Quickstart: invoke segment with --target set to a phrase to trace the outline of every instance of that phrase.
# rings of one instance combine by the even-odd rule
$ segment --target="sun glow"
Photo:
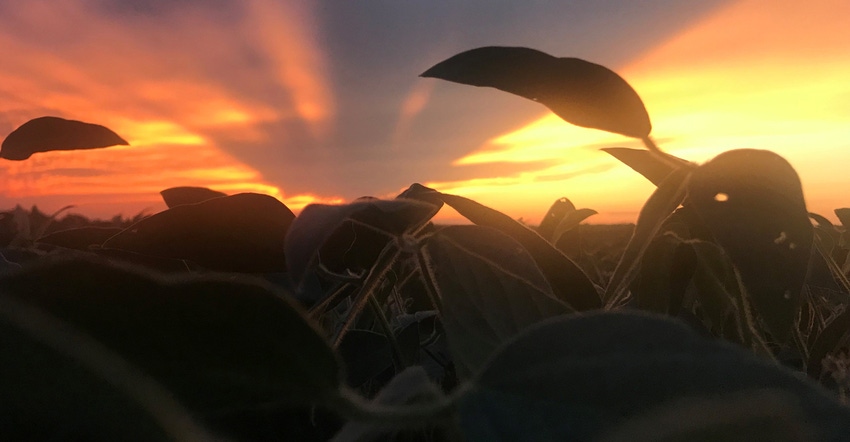
[[[832,209],[850,205],[844,194],[850,180],[844,171],[850,143],[850,52],[850,32],[846,32],[846,18],[850,16],[850,4],[845,2],[781,3],[749,0],[726,6],[623,68],[613,67],[640,93],[653,122],[653,136],[663,149],[692,161],[704,161],[725,150],[751,148],[772,150],[785,157],[799,171],[810,210],[832,217]],[[578,174],[564,175],[565,179],[538,180],[553,173],[551,167],[510,177],[480,178],[463,182],[433,183],[442,190],[471,197],[517,217],[538,221],[550,203],[562,196],[601,212],[589,222],[631,222],[654,187],[597,149],[601,147],[639,147],[640,143],[621,136],[570,126],[551,113],[519,130],[495,137],[477,151],[453,161],[455,166],[509,162],[520,163],[556,159]],[[605,164],[613,164],[609,169],[598,169]],[[539,204],[531,211],[530,201]]]

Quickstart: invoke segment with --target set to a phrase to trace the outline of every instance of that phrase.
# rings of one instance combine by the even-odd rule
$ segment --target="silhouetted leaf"
[[[809,350],[809,359],[807,365],[808,374],[815,379],[821,379],[823,374],[823,361],[828,355],[836,353],[843,348],[850,347],[850,309],[845,309],[842,313],[834,317],[827,325],[817,336],[814,341]]]
[[[612,429],[599,442],[688,442],[749,441],[760,440],[776,442],[803,442],[812,441],[805,415],[792,396],[781,391],[766,389],[708,397],[680,399],[647,411]]]
[[[0,432],[4,440],[109,440],[138,441],[209,440],[205,431],[193,423],[188,412],[176,403],[169,392],[115,354],[87,336],[24,302],[7,295],[4,288],[0,301],[0,393],[3,399],[0,405]]]
[[[846,229],[850,229],[850,208],[839,208],[834,210],[834,212],[841,223]]]
[[[571,308],[556,298],[528,252],[516,241],[494,229],[478,226],[450,226],[442,229],[429,238],[426,244],[430,277],[436,282],[442,303],[441,318],[453,356],[453,360],[460,375],[466,377],[476,372],[497,347],[526,327],[547,318],[572,312]]]
[[[743,149],[725,152],[695,170],[688,185],[688,199],[719,245],[723,247],[737,269],[757,312],[774,338],[780,341],[788,339],[801,302],[801,291],[805,280],[813,237],[813,230],[807,212],[799,179],[791,165],[781,157],[769,151]]]
[[[50,260],[0,277],[4,293],[22,300],[74,326],[156,379],[192,410],[204,413],[274,402],[296,405],[318,403],[336,394],[341,375],[337,360],[328,345],[285,295],[251,278],[240,279],[236,276],[168,279],[133,268],[107,263],[100,259]]]
[[[541,221],[537,229],[539,235],[553,243],[556,243],[556,239],[554,235],[554,231],[564,217],[568,214],[576,210],[575,206],[569,199],[562,197],[554,202]]]
[[[613,156],[646,178],[651,182],[657,186],[671,173],[676,169],[671,164],[659,158],[658,154],[647,150],[614,147],[600,149]],[[667,157],[676,162],[680,162],[682,167],[689,166],[691,163],[668,154]]]
[[[555,229],[552,236],[554,244],[557,244],[561,237],[566,233],[574,229],[583,221],[589,217],[598,213],[598,212],[592,209],[583,208],[571,211],[564,216],[561,221]]]
[[[72,150],[102,148],[117,145],[128,145],[129,143],[112,131],[104,126],[59,118],[46,116],[28,121],[9,134],[3,142],[0,151],[0,158],[5,158],[11,160],[24,160],[30,157],[33,153],[60,150]]]
[[[39,243],[52,245],[72,249],[87,251],[91,245],[100,245],[113,236],[125,229],[117,227],[104,227],[89,226],[59,231],[43,236],[35,241]]]
[[[309,271],[320,265],[338,273],[349,272],[354,276],[359,272],[371,268],[381,251],[395,237],[416,231],[428,222],[438,210],[439,206],[410,199],[382,200],[372,199],[341,205],[311,204],[304,208],[292,225],[286,239],[286,253],[290,276],[300,291]]]
[[[183,186],[170,188],[163,190],[160,193],[164,201],[169,208],[181,205],[199,203],[214,198],[228,196],[221,192],[202,187],[197,187]]]
[[[718,340],[701,337],[680,322],[649,314],[614,312],[562,316],[531,326],[496,352],[459,400],[460,423],[468,440],[507,441],[524,440],[532,433],[536,440],[595,440],[613,427],[656,407],[672,404],[673,400],[691,397],[706,397],[768,389],[780,390],[798,405],[812,431],[813,440],[843,441],[850,432],[850,409],[840,403],[835,396],[791,370],[756,356],[741,347]]]
[[[102,247],[120,249],[155,256],[190,260],[211,270],[239,272],[280,272],[286,270],[284,243],[287,231],[295,216],[284,204],[271,196],[251,193],[244,193],[226,197],[212,199],[201,203],[179,206],[163,211],[134,224],[105,242]]]
[[[612,71],[600,65],[576,58],[558,58],[537,50],[521,47],[483,47],[463,52],[437,64],[426,71],[420,76],[437,78],[463,84],[492,87],[533,100],[545,105],[565,121],[580,126],[600,129],[637,138],[644,138],[651,132],[651,125],[647,112],[639,96],[625,80]]]
[[[686,186],[690,172],[690,169],[679,169],[670,174],[657,188],[648,199],[640,211],[636,225],[628,244],[609,281],[603,298],[608,306],[619,305],[626,297],[626,290],[639,268],[641,260],[647,248],[664,223],[665,219],[672,214],[684,199]]]
[[[539,234],[501,212],[485,206],[464,197],[442,193],[418,184],[414,184],[405,192],[412,197],[425,201],[437,197],[475,224],[494,228],[514,238],[528,251],[545,277],[557,298],[570,305],[573,309],[581,311],[599,308],[601,304],[597,291],[585,273],[572,261]]]
[[[389,341],[384,335],[367,330],[352,329],[346,333],[336,350],[344,362],[346,377],[346,382],[349,386],[357,387],[381,373],[392,366],[392,353]]]
[[[639,271],[631,285],[632,297],[635,301],[637,307],[645,311],[649,311],[676,316],[681,308],[686,290],[694,273],[696,264],[693,250],[679,238],[671,234],[663,234],[657,236],[652,240],[640,262]]]

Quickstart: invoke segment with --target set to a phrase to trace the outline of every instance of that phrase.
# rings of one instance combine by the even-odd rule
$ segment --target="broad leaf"
[[[209,435],[192,421],[189,412],[182,408],[163,387],[88,336],[18,299],[14,299],[3,290],[0,296],[0,388],[1,406],[0,432],[5,440],[111,440],[134,441],[210,440]]]
[[[221,192],[202,187],[181,186],[166,189],[161,191],[160,193],[166,205],[170,208],[180,205],[199,203],[214,198],[228,196]]]
[[[467,377],[478,370],[496,348],[523,329],[544,319],[572,312],[571,308],[557,299],[531,257],[519,243],[494,229],[477,226],[450,226],[442,229],[428,239],[425,250],[429,259],[428,270],[437,287],[442,306],[440,313],[456,368],[461,376]]]
[[[337,347],[337,351],[345,365],[346,383],[352,387],[357,387],[392,367],[392,351],[387,337],[382,334],[366,330],[353,329],[347,332]]]
[[[437,78],[463,84],[492,87],[533,100],[545,105],[561,118],[575,125],[603,130],[637,138],[645,138],[651,132],[651,125],[647,112],[639,96],[623,78],[605,67],[576,58],[558,58],[537,50],[521,47],[483,47],[463,52],[437,64],[426,71],[420,76]]]
[[[681,442],[746,441],[760,440],[776,442],[812,442],[803,412],[792,396],[777,390],[764,389],[709,397],[680,399],[648,411],[612,429],[598,442]]]
[[[647,150],[615,147],[611,148],[602,148],[602,150],[616,158],[646,178],[651,182],[657,186],[661,184],[665,178],[677,168],[672,165],[677,163],[683,167],[691,166],[689,162],[668,154],[665,154],[670,161],[666,161],[660,158],[658,154]]]
[[[815,379],[822,379],[824,374],[824,359],[829,355],[836,355],[843,349],[850,348],[850,309],[846,309],[840,314],[834,317],[827,325],[817,336],[809,350],[809,359],[807,365],[808,374]]]
[[[597,440],[605,432],[651,409],[688,397],[706,397],[768,389],[779,390],[797,403],[812,431],[812,440],[843,440],[850,431],[850,409],[840,403],[835,396],[791,370],[762,359],[737,346],[717,340],[701,337],[680,322],[649,314],[605,312],[573,315],[551,319],[531,327],[501,348],[484,369],[474,378],[460,401],[460,423],[468,440],[506,441],[525,440],[532,433],[537,440]]]
[[[372,403],[361,405],[365,408],[369,406],[371,415],[379,414],[372,410],[388,411],[385,423],[376,418],[371,422],[354,419],[346,424],[333,438],[332,442],[360,442],[385,440],[386,434],[410,433],[427,428],[429,422],[425,419],[421,419],[417,428],[409,423],[398,424],[391,414],[392,407],[415,407],[419,404],[426,406],[445,400],[445,396],[439,387],[432,382],[423,367],[410,367],[399,373],[381,390]],[[430,430],[428,440],[451,440],[433,434],[434,429]],[[446,410],[436,410],[433,420],[446,419],[439,413],[446,414]],[[400,440],[420,440],[417,438],[407,439],[401,436]]]
[[[834,212],[841,223],[846,229],[850,229],[850,208],[839,208],[834,210]]]
[[[213,199],[200,203],[174,207],[139,221],[103,243],[103,248],[112,248],[160,257],[190,260],[210,270],[240,272],[280,272],[286,270],[284,243],[287,231],[295,216],[284,204],[271,196],[251,193],[245,193]]]
[[[563,217],[561,221],[555,229],[552,236],[554,244],[557,244],[564,234],[573,230],[583,221],[589,217],[599,213],[592,209],[582,208],[570,212]]]
[[[341,372],[336,358],[327,344],[286,296],[249,278],[219,277],[167,279],[140,271],[136,268],[110,264],[100,259],[52,260],[0,277],[4,293],[33,305],[77,328],[163,384],[191,409],[202,413],[236,409],[271,402],[305,405],[322,402],[335,395],[340,384]]]
[[[621,304],[626,298],[628,287],[640,267],[640,262],[649,245],[661,228],[665,221],[684,200],[686,185],[690,173],[689,169],[679,169],[669,175],[650,196],[640,211],[634,231],[612,276],[608,283],[603,299],[609,307]]]
[[[657,236],[652,240],[640,262],[639,271],[631,284],[632,297],[637,307],[645,311],[651,311],[676,316],[681,309],[685,294],[694,272],[696,264],[693,250],[679,238],[671,234],[663,234]]]
[[[320,265],[339,274],[349,273],[354,277],[370,268],[386,245],[395,238],[414,232],[427,223],[440,208],[432,204],[409,199],[383,200],[372,199],[341,205],[312,204],[305,207],[292,225],[286,239],[286,255],[291,278],[300,291],[310,271],[314,271]]]
[[[791,165],[781,157],[769,151],[742,149],[723,153],[694,171],[688,185],[688,199],[719,245],[723,247],[737,269],[757,312],[774,338],[780,341],[788,339],[801,302],[801,291],[805,281],[813,238],[813,229],[807,212],[799,179]]]
[[[66,248],[87,251],[91,245],[100,245],[124,229],[117,227],[104,227],[88,226],[83,227],[58,231],[44,236],[36,240],[36,243],[47,244]]]
[[[494,228],[518,241],[530,254],[545,277],[556,296],[574,309],[579,311],[595,309],[601,307],[601,303],[596,288],[584,272],[573,262],[549,242],[534,231],[501,212],[460,196],[442,193],[418,184],[413,184],[405,193],[418,199],[427,201],[437,197],[475,224]]]
[[[60,150],[75,150],[100,148],[118,145],[128,145],[129,143],[112,131],[104,126],[59,118],[47,116],[31,120],[16,129],[5,138],[0,149],[0,158],[12,160],[25,160],[35,153]]]
[[[537,231],[541,236],[554,244],[557,238],[553,235],[555,230],[565,216],[577,209],[569,199],[562,197],[554,202],[541,221],[537,229]]]

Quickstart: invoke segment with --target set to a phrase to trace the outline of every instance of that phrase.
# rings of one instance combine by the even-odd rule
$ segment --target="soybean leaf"
[[[28,121],[16,129],[5,138],[0,149],[0,158],[12,160],[25,160],[35,153],[60,150],[75,150],[100,148],[118,145],[129,145],[129,143],[111,130],[101,125],[92,124],[74,120],[68,120],[56,117],[46,116]]]
[[[839,208],[834,210],[834,212],[841,223],[846,229],[850,229],[850,208]]]
[[[332,205],[312,204],[304,208],[292,225],[286,239],[286,254],[291,278],[300,291],[310,271],[321,265],[338,273],[349,272],[354,274],[371,268],[380,253],[393,238],[414,232],[429,221],[438,210],[440,206],[410,199],[380,200],[360,200],[346,205]]]
[[[163,387],[91,338],[21,300],[7,295],[4,290],[0,295],[0,359],[0,395],[3,399],[0,409],[0,432],[5,440],[120,440],[133,441],[210,440],[205,431],[194,423],[190,416]]]
[[[447,401],[445,396],[438,386],[431,381],[423,368],[415,365],[406,369],[396,375],[379,393],[371,403],[365,404],[360,404],[360,407],[378,411],[369,413],[373,415],[389,410],[393,407],[407,407],[421,405],[427,406]],[[424,417],[414,426],[410,421],[399,423],[394,421],[388,412],[386,419],[374,419],[372,422],[355,418],[348,422],[334,437],[331,441],[338,442],[361,442],[385,440],[383,436],[389,433],[396,434],[402,432],[408,433],[417,430],[421,430],[441,420],[447,420],[445,415],[449,414],[447,408],[435,407],[433,415]],[[428,440],[450,440],[432,435],[433,439]]]
[[[392,353],[389,341],[383,334],[365,330],[352,329],[346,333],[337,349],[346,369],[346,384],[352,387],[357,387],[380,374],[387,369],[392,367]]]
[[[812,432],[812,440],[842,440],[850,430],[850,410],[839,402],[837,397],[791,370],[755,356],[749,351],[729,343],[700,336],[680,322],[659,316],[635,312],[581,313],[554,318],[530,327],[499,349],[459,399],[460,424],[468,440],[507,441],[522,440],[532,433],[539,440],[597,440],[602,434],[647,410],[687,397],[706,397],[768,389],[780,390],[798,405]]]
[[[808,374],[815,379],[821,379],[823,376],[823,364],[824,360],[828,355],[837,353],[843,348],[850,347],[850,309],[845,309],[843,312],[833,318],[817,336],[809,349],[809,359],[807,365]]]
[[[589,217],[598,213],[598,212],[592,209],[583,208],[581,209],[573,210],[564,216],[553,232],[553,243],[556,245],[563,235],[577,227],[580,223]]]
[[[405,193],[417,199],[424,200],[439,198],[475,224],[494,228],[510,236],[520,243],[530,254],[545,277],[556,296],[576,310],[589,310],[602,307],[595,287],[588,277],[577,265],[545,239],[532,230],[503,213],[463,197],[439,192],[416,183],[411,186]]]
[[[189,408],[202,414],[255,406],[270,402],[303,405],[320,403],[336,396],[342,373],[336,358],[327,344],[285,294],[251,278],[232,276],[167,278],[135,268],[109,263],[101,259],[45,260],[0,277],[0,284],[7,295],[26,302],[75,327],[148,374],[175,394]]]
[[[541,221],[537,229],[538,234],[553,243],[556,243],[556,237],[553,235],[556,228],[560,223],[562,219],[570,213],[577,209],[569,199],[562,197],[554,202]]]
[[[442,304],[441,317],[458,374],[465,377],[476,372],[497,347],[526,327],[547,318],[572,312],[571,308],[557,299],[531,257],[521,244],[494,229],[478,226],[450,226],[442,229],[429,238],[426,244],[429,277],[435,281]]]
[[[287,231],[295,216],[284,204],[271,196],[252,193],[243,193],[226,197],[212,199],[201,203],[177,206],[144,219],[132,225],[103,243],[103,248],[112,248],[160,257],[190,260],[211,270],[238,272],[280,272],[286,270],[284,243]]]
[[[637,138],[644,138],[651,132],[651,124],[647,112],[639,96],[623,78],[605,67],[576,58],[558,58],[537,50],[523,47],[482,47],[460,53],[435,65],[423,73],[421,77],[432,77],[463,84],[492,87],[539,102],[566,121],[579,126],[599,129]]]
[[[709,397],[691,398],[676,400],[648,411],[618,426],[601,438],[600,442],[700,442],[742,440],[767,440],[777,442],[804,442],[813,440],[801,409],[792,396],[778,390],[765,389]]]
[[[695,170],[688,184],[688,199],[718,244],[722,246],[738,270],[756,311],[774,339],[784,342],[788,339],[801,303],[801,291],[805,281],[813,238],[813,229],[806,209],[799,178],[789,163],[777,154],[761,150],[743,149],[725,152]]]
[[[679,163],[680,166],[685,167],[690,165],[690,163],[677,157],[667,154],[667,159],[673,161],[666,161],[660,158],[657,153],[646,150],[617,147],[611,148],[602,148],[601,150],[613,156],[646,178],[651,182],[657,186],[661,184],[666,177],[676,169],[673,164]]]
[[[678,169],[669,175],[650,196],[640,211],[634,231],[607,285],[603,299],[609,307],[623,302],[626,297],[626,290],[639,268],[641,260],[647,248],[664,223],[665,219],[672,214],[684,199],[686,186],[691,171],[687,169]]]
[[[168,208],[172,208],[179,205],[192,204],[199,203],[214,198],[228,196],[221,192],[202,187],[181,186],[166,189],[161,191],[160,193]]]
[[[679,238],[671,234],[663,234],[655,237],[648,246],[643,258],[640,262],[639,270],[631,285],[632,297],[635,301],[636,306],[642,310],[649,311],[676,316],[681,310],[686,290],[694,274],[696,260],[693,250]]]
[[[107,227],[87,226],[78,228],[62,230],[43,236],[35,241],[38,243],[47,244],[66,248],[87,251],[91,245],[100,245],[124,229],[117,227]]]

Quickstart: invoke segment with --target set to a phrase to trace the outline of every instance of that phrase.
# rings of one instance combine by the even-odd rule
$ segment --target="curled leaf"
[[[25,160],[35,153],[60,150],[75,150],[100,148],[118,145],[129,145],[129,143],[111,130],[101,125],[86,123],[80,121],[63,119],[57,117],[45,116],[28,121],[9,134],[3,142],[0,151],[0,158],[5,158],[11,160]]]
[[[493,46],[468,50],[436,64],[421,75],[474,86],[488,86],[540,102],[566,121],[579,126],[599,129],[637,138],[644,138],[651,132],[651,125],[648,114],[639,96],[623,78],[605,67],[577,58],[558,58],[537,50],[523,47],[497,47]]]
[[[228,196],[221,192],[202,187],[181,186],[166,189],[161,191],[160,193],[166,205],[170,208],[180,205],[199,203],[214,198]]]

